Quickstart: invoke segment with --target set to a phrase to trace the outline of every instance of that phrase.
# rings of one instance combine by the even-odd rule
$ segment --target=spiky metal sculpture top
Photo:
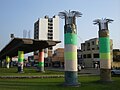
[[[81,17],[82,13],[77,11],[70,11],[69,9],[69,12],[65,11],[63,12],[59,12],[59,14],[57,15],[59,15],[61,19],[65,19],[65,24],[76,24],[75,21],[76,23],[75,19],[76,21],[76,17]]]
[[[105,19],[107,18],[103,19],[97,19],[93,21],[95,23],[93,24],[98,24],[99,26],[99,30],[104,30],[102,29],[107,30],[108,30],[108,23],[110,23],[114,20],[110,19]]]

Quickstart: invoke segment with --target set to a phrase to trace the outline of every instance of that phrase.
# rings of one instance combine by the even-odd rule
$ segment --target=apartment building
[[[43,18],[38,18],[38,19],[34,24],[34,39],[45,40],[50,40],[59,41],[60,40],[59,37],[59,16],[54,16],[51,18],[48,17],[50,16],[46,16]],[[59,45],[58,43],[56,46],[48,48],[49,49],[45,49],[45,57],[46,59],[49,55],[51,58],[51,55],[54,51],[56,49],[60,46]],[[37,50],[34,54],[34,59],[37,60],[38,58],[38,52]]]
[[[120,68],[120,49],[113,49],[113,57],[112,68]]]
[[[98,38],[93,38],[89,40],[88,40],[83,43],[81,43],[81,57],[83,60],[85,67],[100,67],[99,51],[99,42]],[[111,39],[110,40],[111,55],[111,61],[112,63],[112,58],[113,54],[112,53],[113,47],[113,43]]]
[[[52,66],[55,67],[59,67],[63,68],[64,66],[64,48],[59,48],[55,50],[53,55],[52,56],[51,60],[52,58]],[[81,57],[81,50],[79,49],[77,49],[77,53],[78,63],[80,65],[84,65],[83,61]]]
[[[55,50],[53,55],[52,58],[52,66],[55,67],[59,67],[63,68],[64,66],[64,48],[59,48]]]

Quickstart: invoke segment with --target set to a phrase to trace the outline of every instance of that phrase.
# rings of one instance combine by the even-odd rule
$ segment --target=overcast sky
[[[78,41],[78,48],[82,42],[89,39],[98,37],[98,26],[92,24],[94,19],[109,18],[114,20],[113,22],[109,24],[110,36],[111,39],[113,39],[113,47],[115,48],[119,48],[120,50],[120,0],[0,0],[0,49],[2,49],[10,40],[10,34],[13,33],[14,33],[16,37],[23,37],[23,30],[30,30],[31,32],[31,36],[33,39],[33,34],[34,26],[33,28],[34,23],[38,18],[42,18],[46,15],[48,15],[51,17],[54,15],[59,15],[57,14],[61,11],[67,10],[75,10],[79,11],[83,14],[82,17],[78,18],[77,19],[77,23]],[[60,19],[60,39],[62,42],[61,47],[63,47],[63,42],[64,20]]]

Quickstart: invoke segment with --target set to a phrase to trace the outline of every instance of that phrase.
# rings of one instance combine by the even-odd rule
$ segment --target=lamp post
[[[81,17],[82,14],[80,12],[76,11],[70,11],[69,9],[69,12],[65,11],[63,12],[59,12],[59,14],[57,14],[61,17],[59,18],[65,19],[64,32],[64,52],[65,68],[65,81],[64,85],[67,86],[77,86],[79,85],[77,75],[77,37],[76,22],[76,17]]]
[[[111,81],[111,54],[110,43],[109,34],[108,23],[110,23],[114,20],[110,19],[105,19],[107,18],[103,19],[97,19],[93,21],[96,26],[96,23],[99,27],[99,32],[98,30],[99,36],[99,46],[100,60],[100,81],[106,82]]]

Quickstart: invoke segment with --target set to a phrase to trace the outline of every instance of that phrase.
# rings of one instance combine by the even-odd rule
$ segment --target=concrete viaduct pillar
[[[8,56],[6,56],[6,66],[9,70],[10,64],[10,57]]]
[[[18,51],[18,71],[19,73],[23,73],[23,69],[24,65],[23,66],[24,62],[24,51]]]
[[[44,72],[44,49],[40,50],[39,49],[39,53],[38,66],[38,71],[43,72]]]

